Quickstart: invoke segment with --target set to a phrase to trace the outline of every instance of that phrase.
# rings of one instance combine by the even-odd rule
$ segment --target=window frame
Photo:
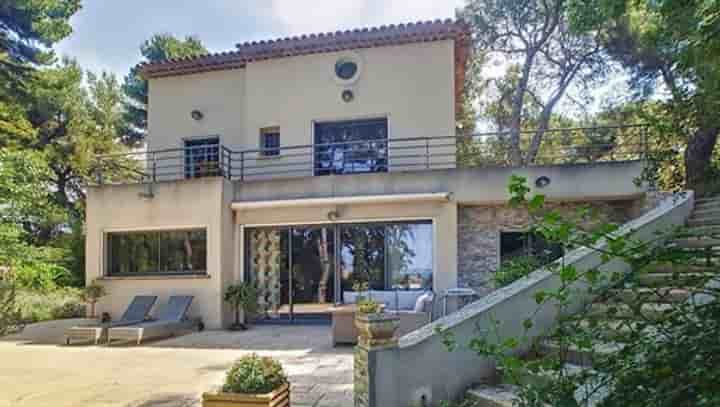
[[[221,154],[221,141],[219,135],[209,135],[207,136],[202,136],[183,138],[182,140],[183,160],[183,173],[184,179],[191,179],[218,176],[222,175]],[[204,145],[207,145],[206,149],[213,148],[216,150],[214,155],[217,159],[216,163],[216,168],[210,168],[209,173],[205,174],[200,173],[197,169],[194,161],[193,152],[198,150],[192,147],[200,147]],[[207,150],[205,150],[205,155],[210,155]],[[187,144],[199,144],[195,146]]]
[[[518,233],[522,234],[526,236],[526,240],[523,246],[523,252],[522,256],[527,257],[534,256],[533,251],[533,239],[534,237],[530,230],[524,229],[503,229],[498,231],[497,240],[497,269],[499,270],[502,266],[504,262],[503,258],[502,241],[503,234],[510,233]],[[560,246],[561,253],[559,257],[544,264],[548,264],[557,259],[563,257],[566,253],[564,249]]]
[[[198,226],[176,227],[146,228],[118,229],[110,229],[103,231],[102,236],[103,270],[102,277],[111,278],[119,277],[123,278],[142,277],[162,277],[185,276],[190,277],[209,276],[208,266],[209,262],[209,241],[208,232],[209,228],[205,225]],[[111,235],[131,234],[135,233],[156,234],[176,232],[191,232],[194,231],[200,231],[204,232],[205,243],[204,247],[205,253],[205,266],[204,270],[161,272],[159,267],[160,261],[162,255],[160,250],[161,244],[161,239],[157,239],[157,271],[149,272],[137,272],[113,273],[111,269],[112,258],[111,253],[112,248],[109,241]]]
[[[260,153],[259,155],[264,158],[275,158],[280,157],[281,153],[281,132],[279,126],[268,126],[260,129],[259,141]],[[277,146],[268,147],[266,142],[268,137],[277,137]]]

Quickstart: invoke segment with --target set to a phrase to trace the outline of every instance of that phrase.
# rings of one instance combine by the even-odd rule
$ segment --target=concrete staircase
[[[637,304],[642,304],[638,311],[646,318],[657,318],[674,303],[688,300],[691,288],[706,284],[713,277],[720,276],[720,197],[696,200],[693,212],[687,222],[687,232],[668,244],[692,254],[697,261],[689,265],[678,266],[666,265],[655,266],[646,273],[642,273],[633,281],[625,281],[597,298],[591,306],[578,316],[580,328],[598,326],[596,321],[603,321],[602,327],[607,329],[600,333],[599,344],[595,345],[592,352],[571,348],[565,349],[566,371],[570,372],[585,369],[592,369],[593,354],[612,354],[623,347],[623,342],[637,322]],[[503,382],[499,371],[496,380],[477,385],[468,390],[466,399],[473,402],[472,407],[511,407],[518,391],[517,387]],[[555,341],[547,338],[539,342],[539,352],[534,357],[558,353],[562,347]],[[601,400],[604,395],[598,394],[591,399],[589,404],[593,405]],[[542,380],[542,378],[530,377],[529,380]],[[582,396],[576,392],[576,398]]]

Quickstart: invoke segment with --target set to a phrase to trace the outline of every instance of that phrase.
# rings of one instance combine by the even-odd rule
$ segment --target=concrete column
[[[398,337],[396,333],[398,325],[398,317],[388,314],[373,314],[369,315],[358,315],[356,321],[359,332],[358,344],[355,348],[354,357],[354,407],[379,407],[377,389],[375,381],[377,377],[378,359],[382,351],[397,349],[398,345]]]

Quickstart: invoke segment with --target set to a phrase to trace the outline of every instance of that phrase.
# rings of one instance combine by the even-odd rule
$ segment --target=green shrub
[[[16,289],[13,283],[9,281],[0,280],[0,337],[10,332],[16,328],[19,322],[20,315],[18,311],[16,300]]]
[[[242,357],[236,361],[226,374],[225,383],[222,388],[223,392],[250,394],[259,394],[271,392],[287,382],[287,378],[280,363],[274,359],[269,357],[261,357],[256,354],[251,354]]]
[[[106,288],[95,281],[92,282],[92,283],[83,288],[80,292],[80,299],[86,304],[90,305],[90,318],[95,318],[95,305],[99,299],[107,294]]]
[[[15,275],[16,284],[20,288],[28,289],[37,291],[44,290],[53,290],[68,283],[71,279],[71,275],[65,268],[51,264],[42,263],[39,263],[28,266],[22,266],[17,268]]]
[[[358,313],[363,314],[371,314],[380,313],[382,309],[381,304],[371,298],[362,298],[357,301],[357,307]]]
[[[245,314],[245,319],[247,320],[249,316],[253,314],[257,311],[259,294],[257,287],[254,283],[241,282],[236,284],[229,286],[224,296],[224,300],[232,305],[235,312],[235,319],[234,326],[238,326],[244,328],[244,324],[240,323],[240,311],[242,310]]]
[[[84,306],[80,297],[80,289],[66,287],[50,290],[40,290],[18,289],[16,302],[20,312],[20,318],[25,323],[31,323],[62,318],[71,318],[84,316]]]
[[[535,257],[525,256],[518,257],[503,263],[498,271],[494,273],[493,278],[496,288],[500,288],[508,285],[529,274],[540,267],[540,262]]]

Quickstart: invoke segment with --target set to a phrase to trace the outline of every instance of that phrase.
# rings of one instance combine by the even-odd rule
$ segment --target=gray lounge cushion
[[[132,322],[139,322],[144,321],[157,300],[157,296],[135,296],[119,320],[114,322],[114,324]]]
[[[193,300],[193,296],[171,296],[168,301],[168,303],[163,306],[158,313],[157,318],[158,321],[183,321],[186,317],[186,313]]]

